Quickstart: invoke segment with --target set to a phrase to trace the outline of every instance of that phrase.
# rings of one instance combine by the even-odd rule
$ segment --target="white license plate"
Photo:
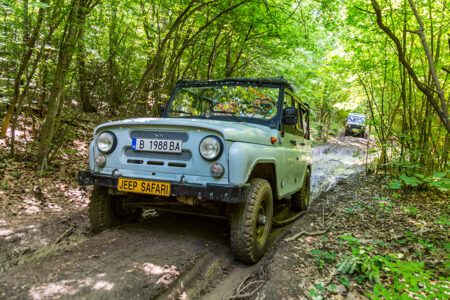
[[[182,153],[182,140],[170,140],[152,139],[132,138],[132,149],[138,151],[162,152],[175,153]]]

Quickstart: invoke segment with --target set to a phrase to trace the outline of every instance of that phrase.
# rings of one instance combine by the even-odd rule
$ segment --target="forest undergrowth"
[[[32,123],[30,118],[22,119],[19,123],[20,130],[16,131],[16,150],[15,155],[11,157],[9,149],[10,134],[8,130],[6,139],[0,139],[0,175],[1,179],[0,194],[0,209],[6,216],[34,215],[52,211],[54,212],[79,209],[87,204],[87,199],[84,191],[79,188],[77,180],[78,171],[88,169],[88,149],[95,126],[105,121],[104,116],[93,114],[85,114],[84,118],[77,119],[76,124],[69,124],[67,134],[71,136],[64,141],[64,147],[58,148],[49,169],[40,175],[36,167],[37,144],[31,136],[26,136],[25,132],[29,133],[33,131],[31,127]]]
[[[444,299],[450,297],[450,253],[449,229],[450,227],[448,193],[442,193],[434,189],[413,189],[393,190],[389,187],[387,178],[379,175],[366,177],[362,173],[340,183],[331,190],[320,195],[315,201],[306,216],[291,229],[291,233],[306,232],[292,241],[292,236],[284,241],[289,245],[280,248],[270,267],[271,278],[266,285],[264,293],[270,295],[272,290],[283,282],[283,286],[300,287],[303,295],[311,299],[424,299]],[[308,233],[317,232],[330,225],[330,231],[326,234],[308,237]],[[289,278],[279,277],[282,269],[289,270]]]

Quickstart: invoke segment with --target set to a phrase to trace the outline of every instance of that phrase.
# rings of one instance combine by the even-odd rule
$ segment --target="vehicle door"
[[[287,194],[291,194],[299,189],[299,183],[302,177],[300,177],[302,173],[299,167],[299,162],[301,158],[300,145],[303,133],[298,131],[298,124],[294,125],[290,125],[282,124],[282,131],[284,135],[282,142],[282,147],[284,148],[283,163],[283,177],[281,183],[283,192]],[[284,104],[283,109],[287,107],[296,107],[296,102],[291,92],[286,89],[284,100]]]
[[[299,170],[299,179],[303,180],[306,171],[308,155],[310,150],[310,146],[308,142],[309,138],[309,107],[305,104],[298,98],[295,95],[296,105],[297,109],[298,107],[299,113],[299,117],[297,127],[297,132],[299,135],[297,148],[299,152],[298,168]]]

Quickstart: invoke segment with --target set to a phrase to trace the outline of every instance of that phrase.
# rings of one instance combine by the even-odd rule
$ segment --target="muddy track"
[[[54,298],[71,299],[150,299],[227,299],[238,293],[237,289],[241,286],[241,291],[252,279],[266,276],[264,270],[271,263],[271,258],[280,245],[279,240],[289,231],[289,226],[274,229],[269,252],[261,261],[252,266],[242,264],[234,260],[229,245],[229,231],[227,221],[171,214],[151,215],[135,224],[131,224],[95,235],[90,234],[85,210],[66,218],[60,216],[49,219],[27,230],[25,226],[8,231],[1,228],[7,225],[0,222],[0,298],[17,299],[50,299]],[[361,163],[364,153],[364,140],[340,137],[329,144],[314,148],[313,155],[314,164],[312,176],[313,196],[328,189],[341,179],[364,169]]]

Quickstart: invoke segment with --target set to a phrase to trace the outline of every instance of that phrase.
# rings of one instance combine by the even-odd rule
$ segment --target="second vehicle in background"
[[[365,138],[367,138],[367,136],[365,128],[365,123],[367,118],[366,115],[362,114],[354,113],[349,113],[346,124],[345,132],[344,135],[347,136],[349,135],[354,136]]]

